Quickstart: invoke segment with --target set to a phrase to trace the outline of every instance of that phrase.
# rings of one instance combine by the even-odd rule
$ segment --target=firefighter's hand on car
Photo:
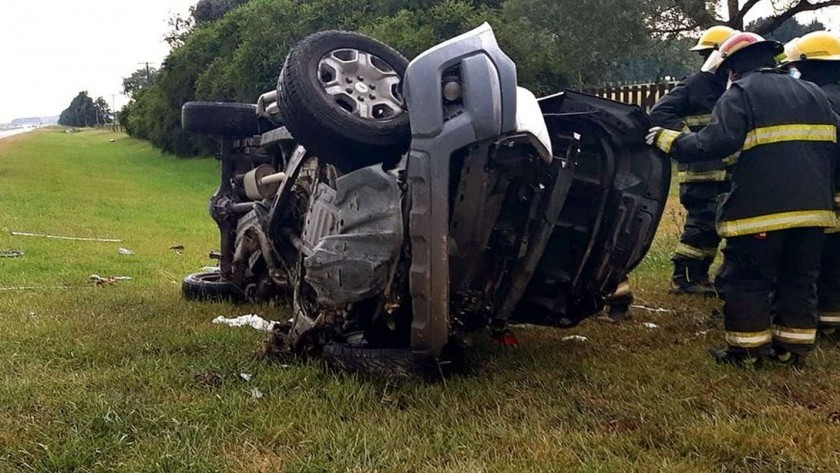
[[[646,143],[650,145],[658,148],[664,152],[670,154],[674,140],[681,134],[680,132],[663,128],[658,126],[651,127],[646,137]]]
[[[659,134],[663,129],[664,128],[657,126],[653,126],[655,127],[650,128],[647,135],[646,136],[646,143],[649,145],[654,145],[654,143]]]

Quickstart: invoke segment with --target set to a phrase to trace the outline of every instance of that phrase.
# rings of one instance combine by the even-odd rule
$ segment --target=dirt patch
[[[220,372],[213,370],[208,371],[199,373],[194,376],[195,380],[201,385],[205,387],[212,388],[217,388],[222,386],[224,382],[224,377]]]

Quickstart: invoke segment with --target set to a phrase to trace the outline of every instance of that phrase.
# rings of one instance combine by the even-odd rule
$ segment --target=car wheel
[[[416,356],[409,348],[367,348],[352,346],[346,343],[330,342],[323,346],[322,354],[327,363],[336,368],[347,371],[372,374],[395,378],[403,378],[415,376],[431,379],[466,373],[465,354],[463,346],[457,342],[453,341],[445,347],[440,359]]]
[[[408,62],[401,54],[379,41],[357,33],[341,31],[326,31],[309,36],[293,47],[286,59],[278,81],[278,100],[284,123],[297,141],[316,156],[346,172],[378,163],[394,165],[408,148],[410,141],[409,119],[402,93],[402,82]]]
[[[415,375],[428,373],[433,365],[432,361],[424,362],[416,360],[410,349],[379,349],[354,347],[343,343],[331,342],[323,347],[323,356],[330,365],[345,371],[375,374],[390,377],[409,377]]]
[[[231,301],[236,302],[242,300],[243,296],[242,292],[231,282],[223,279],[219,272],[200,272],[188,275],[182,282],[182,293],[185,299],[199,301]]]
[[[199,134],[235,138],[249,137],[260,133],[256,105],[252,104],[216,102],[188,102],[182,106],[182,128],[187,131]]]

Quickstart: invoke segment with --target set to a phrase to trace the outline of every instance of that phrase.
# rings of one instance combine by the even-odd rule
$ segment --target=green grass
[[[506,351],[480,339],[470,352],[475,373],[432,384],[417,380],[395,382],[325,372],[316,361],[283,365],[256,357],[264,336],[249,329],[231,329],[210,324],[212,317],[260,311],[269,318],[281,317],[279,308],[186,303],[179,296],[180,277],[209,263],[205,254],[217,247],[215,229],[206,212],[206,199],[217,184],[217,163],[209,159],[181,160],[159,154],[144,143],[97,130],[71,134],[48,130],[0,141],[0,249],[15,248],[27,252],[22,259],[0,259],[0,287],[39,286],[41,290],[0,292],[0,471],[457,471],[777,471],[840,471],[840,349],[822,343],[804,370],[774,368],[751,373],[716,366],[705,356],[705,347],[722,343],[719,324],[708,317],[717,302],[668,296],[669,255],[680,216],[672,202],[652,252],[631,278],[640,304],[677,311],[663,314],[635,309],[631,320],[617,325],[590,320],[574,330],[520,329],[520,349]],[[123,239],[123,243],[91,243],[11,237],[11,230]],[[135,280],[96,289],[85,282],[90,274],[133,276]],[[586,343],[560,341],[571,333],[589,337]],[[203,382],[196,375],[221,375],[221,384]],[[187,248],[182,256],[167,249],[178,243]],[[135,251],[132,257],[117,254],[119,245]],[[239,378],[238,372],[255,375],[249,384]],[[253,386],[265,394],[260,400],[251,397]],[[658,323],[658,330],[643,329],[642,322]]]

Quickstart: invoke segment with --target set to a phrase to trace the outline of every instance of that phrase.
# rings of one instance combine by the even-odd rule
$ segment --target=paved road
[[[17,128],[19,129],[4,130],[0,130],[0,139],[32,131],[37,128]]]

